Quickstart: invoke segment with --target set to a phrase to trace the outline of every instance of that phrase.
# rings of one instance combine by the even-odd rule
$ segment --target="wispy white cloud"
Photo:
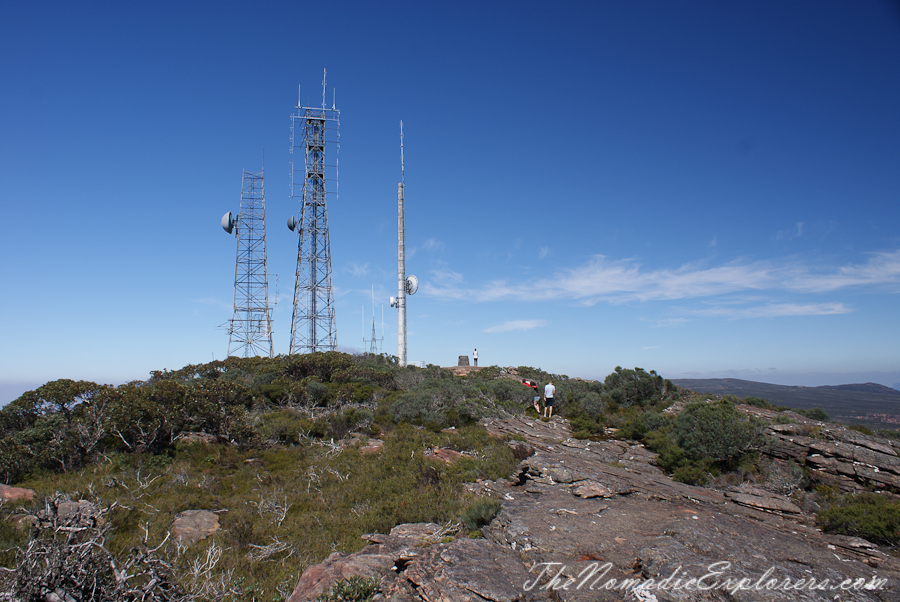
[[[570,300],[589,305],[602,301],[614,302],[692,299],[739,293],[785,291],[800,293],[825,293],[853,287],[887,286],[900,293],[900,250],[872,254],[866,262],[841,266],[808,265],[796,259],[746,262],[738,260],[718,266],[707,267],[700,262],[686,264],[676,269],[646,270],[634,259],[612,260],[599,254],[585,264],[560,271],[548,277],[513,283],[502,280],[493,281],[479,287],[467,288],[462,286],[462,275],[444,270],[434,282],[423,289],[428,295],[448,299],[465,299],[474,301],[529,300]],[[844,313],[850,310],[845,308],[830,313]]]
[[[517,330],[522,331],[526,331],[546,325],[546,320],[538,319],[532,320],[510,320],[484,330],[485,333],[495,333],[512,331]]]
[[[794,228],[790,229],[781,230],[777,232],[774,237],[775,240],[792,240],[800,237],[803,235],[803,231],[805,224],[804,222],[797,222]]]
[[[663,328],[670,327],[678,327],[690,321],[686,318],[669,318],[657,320],[651,323],[652,326]]]
[[[424,249],[429,251],[438,250],[442,249],[445,246],[443,242],[434,238],[428,238],[422,245]]]
[[[543,246],[539,248],[539,259],[542,259],[546,257],[549,252],[549,247]]]
[[[717,237],[714,236],[710,241],[708,245],[710,247],[716,247],[717,245]]]
[[[439,270],[430,270],[431,278],[420,285],[423,294],[446,299],[464,299],[468,291],[460,286],[463,281],[463,274],[451,270],[439,269]]]
[[[356,277],[368,275],[369,271],[369,267],[368,263],[363,264],[359,264],[355,262],[351,262],[349,266],[346,270],[352,275]]]
[[[700,310],[696,312],[701,315],[738,318],[756,318],[798,316],[831,315],[851,313],[853,310],[842,303],[767,303],[759,306],[745,307],[724,306]]]

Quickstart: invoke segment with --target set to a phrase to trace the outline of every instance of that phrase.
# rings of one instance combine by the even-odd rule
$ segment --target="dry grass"
[[[439,433],[404,425],[387,435],[381,454],[360,454],[358,447],[343,448],[324,442],[308,441],[301,445],[244,451],[232,446],[197,443],[177,448],[172,457],[120,454],[75,472],[34,477],[19,484],[35,490],[40,501],[58,491],[119,506],[110,512],[107,548],[115,557],[124,557],[137,545],[156,545],[166,538],[176,514],[188,509],[205,509],[219,513],[222,530],[209,539],[190,546],[178,546],[172,536],[160,551],[173,566],[186,589],[207,588],[206,599],[284,600],[304,569],[336,551],[350,553],[363,547],[362,533],[385,532],[397,524],[422,521],[457,522],[466,502],[460,484],[480,478],[497,478],[511,474],[516,462],[505,442],[492,438],[477,425]],[[450,464],[424,458],[423,451],[440,445],[471,453]],[[1,533],[9,544],[18,536],[7,530]],[[5,566],[12,568],[10,554],[0,558]],[[206,575],[201,584],[193,577]]]

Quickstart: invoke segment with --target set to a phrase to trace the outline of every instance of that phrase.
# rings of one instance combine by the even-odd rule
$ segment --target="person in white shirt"
[[[549,418],[552,417],[553,409],[553,405],[555,392],[555,388],[551,380],[545,387],[544,394],[544,416]]]
[[[478,363],[478,352],[476,347],[473,352],[474,366],[477,367]]]

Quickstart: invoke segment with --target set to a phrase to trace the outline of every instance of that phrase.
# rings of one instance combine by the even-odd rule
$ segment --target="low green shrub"
[[[658,454],[657,461],[657,465],[673,473],[679,467],[687,462],[686,456],[684,450],[672,439],[667,430],[655,430],[647,433],[644,440],[647,447]]]
[[[619,430],[619,435],[627,439],[642,440],[648,432],[656,430],[668,428],[674,423],[674,417],[654,411],[649,410],[647,411],[631,414]]]
[[[379,589],[380,584],[378,578],[367,578],[359,576],[352,576],[346,579],[342,579],[334,583],[332,587],[321,593],[317,598],[317,602],[371,602],[374,598]]]
[[[824,422],[830,421],[830,418],[827,413],[819,408],[805,409],[799,408],[795,408],[790,411],[812,420]]]
[[[861,537],[871,542],[893,546],[900,544],[900,501],[888,496],[865,492],[860,494],[843,496],[817,515],[817,520],[823,531]]]
[[[699,402],[690,404],[681,411],[674,422],[672,433],[674,441],[682,448],[689,459],[696,461],[706,459],[716,462],[729,462],[747,451],[759,447],[763,442],[763,425],[754,420],[748,418],[736,410],[734,404],[725,400],[710,404]]]
[[[855,431],[868,436],[875,436],[875,432],[869,428],[863,425],[850,425],[847,429]]]
[[[292,409],[285,409],[262,414],[257,419],[256,428],[262,441],[281,444],[294,444],[299,443],[301,436],[306,433],[308,422],[300,413]]]
[[[900,440],[900,430],[881,429],[876,432],[878,436],[894,440]]]
[[[684,464],[676,468],[672,474],[672,478],[677,481],[693,485],[704,485],[708,483],[711,477],[718,474],[711,462],[706,461],[695,463],[690,463]]]
[[[740,403],[774,411],[783,411],[788,409],[787,407],[775,405],[764,399],[751,396],[739,400]]]
[[[562,412],[568,421],[572,430],[572,437],[578,439],[589,439],[594,438],[603,433],[605,429],[604,416],[599,413],[588,413],[579,402],[571,405],[567,405]]]
[[[497,500],[493,498],[479,498],[467,506],[463,511],[460,517],[461,522],[471,531],[479,529],[490,523],[499,512],[501,508],[501,503]]]

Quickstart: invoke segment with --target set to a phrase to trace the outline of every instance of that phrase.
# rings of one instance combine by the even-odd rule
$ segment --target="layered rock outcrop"
[[[401,525],[386,535],[366,536],[372,543],[353,555],[336,555],[304,572],[289,602],[310,601],[338,579],[357,574],[380,578],[383,599],[399,602],[529,602],[537,600],[611,602],[691,602],[836,601],[886,602],[900,600],[900,560],[862,539],[822,534],[811,519],[791,498],[749,486],[734,486],[724,492],[672,482],[654,463],[655,455],[635,442],[574,440],[565,420],[490,419],[484,424],[494,434],[518,436],[513,445],[531,452],[510,479],[470,484],[471,492],[500,499],[503,509],[478,540],[454,537],[438,525]],[[854,442],[866,451],[852,449],[862,459],[870,452],[892,455]]]
[[[867,436],[837,425],[803,420],[790,424],[774,424],[767,429],[775,444],[767,453],[777,458],[788,459],[816,471],[818,478],[845,491],[858,491],[870,488],[900,491],[900,442]]]

